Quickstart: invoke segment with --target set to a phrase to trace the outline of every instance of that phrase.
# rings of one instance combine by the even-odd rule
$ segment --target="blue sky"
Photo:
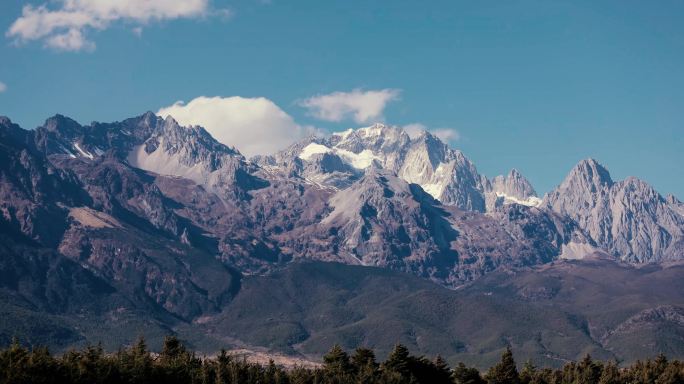
[[[145,9],[104,10],[88,6],[93,0],[59,0],[48,2],[0,2],[0,27],[3,31],[0,61],[0,113],[31,129],[56,112],[67,115],[81,122],[118,120],[202,96],[265,98],[274,104],[260,109],[279,114],[272,121],[298,130],[297,136],[313,129],[331,131],[364,125],[374,119],[397,125],[421,124],[431,130],[449,130],[451,143],[474,161],[479,171],[491,177],[517,167],[542,194],[558,184],[577,160],[592,156],[607,166],[616,180],[632,174],[651,183],[663,194],[672,193],[684,199],[684,37],[684,2],[680,1],[344,1],[250,1],[193,0],[198,9],[168,11],[154,8],[155,19]],[[390,92],[361,119],[358,105],[334,115],[311,106],[315,97],[340,92],[349,99],[355,89],[360,96],[367,92]],[[25,24],[12,29],[27,3],[52,15],[62,11],[93,17],[85,24],[62,24],[60,30]],[[173,6],[174,0],[157,0],[164,6]],[[272,145],[277,146],[281,138],[275,134]]]

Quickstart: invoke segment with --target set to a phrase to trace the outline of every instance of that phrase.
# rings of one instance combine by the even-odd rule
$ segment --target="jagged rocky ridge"
[[[114,123],[94,123],[84,126],[59,114],[34,131],[25,130],[0,117],[0,252],[0,299],[11,312],[17,307],[34,314],[32,319],[55,319],[64,344],[95,337],[77,325],[63,323],[65,318],[84,318],[105,323],[110,330],[125,327],[159,333],[207,324],[219,339],[224,331],[211,325],[227,306],[242,314],[232,301],[240,292],[244,276],[263,276],[309,260],[380,267],[412,274],[453,289],[500,271],[503,276],[560,259],[609,258],[638,263],[681,260],[683,204],[673,196],[663,198],[648,185],[635,179],[613,182],[607,171],[592,160],[581,162],[558,188],[540,200],[529,182],[517,171],[490,179],[483,177],[466,157],[427,132],[412,138],[399,129],[381,125],[338,133],[328,138],[311,138],[273,155],[247,160],[237,150],[217,142],[201,127],[180,127],[172,118],[162,119],[149,112],[141,116]],[[42,328],[31,334],[51,334]],[[295,339],[308,337],[302,330]],[[2,313],[12,322],[14,314]]]
[[[485,178],[462,153],[449,147],[427,131],[412,137],[399,128],[379,124],[334,134],[327,138],[312,137],[273,155],[247,160],[237,150],[217,142],[202,127],[182,127],[170,117],[162,119],[150,112],[118,123],[82,125],[58,114],[33,132],[25,131],[3,119],[7,137],[19,137],[41,165],[32,168],[59,175],[65,184],[48,191],[70,191],[63,201],[46,204],[29,194],[12,200],[22,209],[4,210],[7,221],[23,224],[22,231],[35,239],[50,238],[62,253],[76,259],[93,253],[94,228],[123,228],[127,225],[216,257],[229,268],[248,273],[261,273],[295,259],[310,259],[386,267],[416,274],[449,286],[458,286],[497,268],[530,266],[561,258],[580,258],[603,251],[628,262],[643,262],[682,258],[682,205],[673,197],[663,198],[648,185],[635,179],[613,184],[606,170],[593,161],[582,161],[559,187],[540,200],[531,184],[514,168],[506,177]],[[33,203],[35,212],[52,212],[51,234],[37,234],[35,227],[42,222],[25,213]],[[19,172],[8,171],[8,178]],[[115,236],[104,243],[116,242]]]
[[[648,184],[634,177],[615,182],[605,168],[592,158],[577,164],[559,186],[544,197],[543,206],[575,220],[582,229],[601,247],[607,250],[613,257],[632,263],[640,263],[679,260],[684,258],[684,217],[679,201],[673,196],[664,198]]]
[[[368,167],[378,167],[393,172],[408,183],[420,185],[424,190],[445,205],[452,205],[465,210],[482,212],[494,210],[497,206],[513,203],[535,206],[540,203],[533,186],[514,168],[507,177],[499,176],[491,180],[478,173],[476,167],[461,151],[453,149],[426,130],[412,138],[400,128],[376,124],[369,127],[335,133],[328,138],[313,137],[292,146],[272,156],[257,157],[256,161],[264,167],[278,171],[286,175],[297,175],[315,184],[343,189],[359,178]]]
[[[412,138],[399,128],[377,124],[369,127],[337,133],[328,138],[310,138],[275,155],[255,159],[263,166],[289,176],[298,176],[314,184],[344,190],[361,177],[368,168],[375,167],[388,170],[407,182],[417,184],[445,206],[453,206],[469,211],[487,212],[494,216],[501,207],[512,204],[543,208],[574,220],[593,242],[615,258],[632,263],[656,262],[666,260],[678,260],[684,257],[683,238],[684,209],[682,203],[673,196],[662,197],[648,184],[633,177],[614,183],[607,171],[592,159],[581,161],[559,187],[540,200],[531,184],[515,168],[506,176],[500,176],[490,179],[478,173],[474,165],[459,151],[450,148],[427,131]],[[565,256],[569,258],[582,257],[595,251],[591,242],[567,244]]]
[[[58,115],[34,132],[34,141],[52,165],[74,174],[89,202],[67,206],[71,221],[104,221],[96,226],[121,227],[120,222],[157,233],[191,248],[215,255],[228,267],[247,273],[261,273],[294,259],[310,259],[386,267],[416,274],[453,287],[500,267],[519,267],[547,262],[563,255],[566,245],[578,245],[592,253],[594,244],[573,222],[548,211],[511,202],[524,202],[534,197],[534,190],[517,171],[490,181],[478,174],[473,164],[459,151],[453,150],[426,131],[412,139],[401,129],[379,125],[334,135],[328,139],[313,139],[292,147],[274,157],[247,161],[238,151],[217,142],[201,127],[181,127],[171,118],[161,119],[150,113],[118,123],[82,125]],[[93,233],[84,234],[80,226],[67,224],[58,249],[74,258],[104,251],[117,237],[98,244]],[[484,215],[486,197],[493,195],[489,215]]]

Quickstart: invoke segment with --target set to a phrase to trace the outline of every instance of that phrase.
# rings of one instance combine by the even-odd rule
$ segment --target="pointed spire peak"
[[[598,184],[605,184],[609,185],[613,184],[613,181],[608,170],[596,160],[592,158],[587,158],[579,162],[570,173],[569,177],[576,176],[580,176],[588,180],[591,180]]]
[[[426,129],[423,129],[419,134],[419,136],[417,137],[428,139],[436,140],[440,140],[441,141],[435,134]]]
[[[536,205],[538,201],[536,192],[534,188],[531,184],[517,169],[512,168],[506,176],[499,175],[490,180],[486,180],[487,187],[490,191],[495,193],[499,197],[503,197],[509,201],[515,202],[519,204],[530,205]]]
[[[50,117],[46,119],[46,125],[49,123],[65,123],[78,124],[77,122],[69,117],[65,116],[61,114],[54,114],[56,115]]]
[[[428,134],[426,126],[420,123],[411,123],[413,124],[408,124],[401,127],[401,130],[412,140],[417,140],[427,135]]]
[[[77,132],[81,131],[82,127],[79,123],[74,120],[61,114],[57,114],[45,120],[44,127],[51,132],[56,132],[58,131],[63,134],[73,134]]]
[[[605,167],[599,163],[596,159],[590,157],[590,158],[583,159],[578,162],[577,166],[589,167],[593,169],[597,169],[602,168],[600,169],[605,169]]]
[[[167,115],[164,119],[164,125],[167,126],[175,127],[179,127],[180,125],[171,115]]]
[[[416,142],[421,142],[425,143],[429,145],[436,145],[447,146],[438,136],[431,132],[427,130],[422,130],[418,134],[413,141]]]
[[[152,118],[156,118],[157,115],[153,112],[149,110],[142,115],[140,116],[143,118],[148,119]]]
[[[145,124],[149,126],[151,125],[159,119],[161,118],[153,112],[151,111],[147,111],[139,117],[139,120],[145,122]]]
[[[613,181],[610,176],[610,172],[600,163],[596,160],[592,158],[588,158],[581,161],[575,166],[575,170],[591,175],[592,177],[607,183],[612,183]]]
[[[523,178],[523,176],[516,168],[512,168],[509,172],[508,176],[506,177],[516,179]]]

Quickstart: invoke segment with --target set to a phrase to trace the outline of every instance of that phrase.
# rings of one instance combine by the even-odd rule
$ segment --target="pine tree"
[[[163,346],[160,355],[160,359],[163,361],[172,361],[183,357],[187,351],[180,341],[176,336],[168,336],[165,337]]]
[[[606,364],[603,368],[600,379],[599,380],[599,384],[620,384],[623,382],[616,362],[611,361]]]
[[[141,336],[133,347],[127,352],[130,362],[128,369],[128,373],[131,377],[131,381],[137,383],[148,383],[152,381],[153,377],[153,362],[146,344],[144,337]]]
[[[405,346],[401,344],[397,344],[392,351],[383,365],[386,370],[396,373],[403,378],[408,380],[411,374],[410,370],[410,366],[409,351]]]
[[[373,367],[377,367],[378,365],[376,361],[376,357],[374,351],[368,348],[358,347],[355,351],[351,358],[351,362],[357,370],[363,367],[369,366]]]
[[[165,338],[162,350],[159,356],[159,374],[164,378],[167,383],[183,383],[193,381],[193,378],[201,376],[201,361],[195,357],[194,353],[189,352],[177,337],[173,336],[169,336]]]
[[[545,369],[538,370],[536,375],[532,383],[533,384],[560,384],[562,381],[562,373],[557,370],[553,370],[549,368],[543,368]]]
[[[0,357],[2,364],[0,372],[0,382],[7,383],[22,383],[29,382],[30,373],[27,366],[29,358],[27,350],[19,343],[18,339],[14,338],[9,348],[3,351]]]
[[[519,384],[520,380],[513,356],[511,349],[509,347],[502,353],[501,361],[489,370],[486,376],[487,382],[490,384]]]
[[[337,344],[323,357],[324,364],[323,365],[323,370],[327,378],[332,381],[338,383],[346,383],[351,381],[353,370],[348,354]]]
[[[372,383],[376,381],[378,374],[377,370],[378,366],[375,354],[371,349],[359,347],[355,351],[351,358],[351,362],[356,373],[356,383]]]
[[[51,356],[49,350],[44,347],[39,347],[30,352],[27,364],[27,370],[31,376],[31,382],[37,384],[61,383],[65,379],[56,374],[58,372],[59,368],[58,362]]]
[[[411,356],[405,346],[397,345],[379,370],[373,351],[365,348],[357,349],[351,359],[339,345],[326,354],[323,367],[311,369],[300,367],[285,371],[271,360],[267,365],[247,362],[245,358],[239,359],[229,356],[224,349],[216,358],[197,359],[194,353],[187,350],[177,338],[168,337],[158,358],[152,358],[143,339],[128,349],[121,349],[114,355],[107,355],[101,346],[87,346],[80,350],[69,351],[55,359],[46,348],[35,348],[30,352],[15,340],[11,346],[0,350],[0,384],[30,383],[43,384],[112,384],[117,383],[142,384],[146,383],[239,384],[418,384],[481,384],[485,383],[530,384],[578,384],[582,383],[611,384],[684,384],[684,363],[659,356],[655,359],[636,362],[626,369],[620,369],[616,362],[601,363],[587,356],[578,363],[572,362],[559,369],[537,369],[529,360],[518,375],[511,351],[507,349],[502,355],[501,361],[489,370],[485,382],[477,370],[460,363],[451,371],[445,360],[438,356],[432,361],[422,356]]]
[[[434,373],[433,374],[433,380],[430,382],[437,383],[442,383],[447,384],[452,382],[451,377],[452,372],[447,362],[439,355],[437,355],[432,364]]]
[[[87,382],[96,382],[99,380],[103,380],[103,369],[104,351],[101,345],[96,346],[88,345],[84,350],[75,354],[78,374],[80,381]]]
[[[216,378],[217,384],[230,383],[230,378],[231,376],[229,364],[231,362],[231,358],[228,355],[225,349],[221,349],[221,350],[216,359]]]
[[[523,384],[529,384],[533,382],[536,376],[536,368],[532,362],[531,360],[527,360],[524,365],[523,368],[520,373],[520,382]]]
[[[684,364],[678,361],[670,361],[665,368],[661,374],[655,382],[655,384],[679,384],[684,383]]]
[[[485,382],[482,378],[479,371],[475,368],[467,367],[464,363],[460,362],[454,369],[452,375],[452,380],[457,384],[484,384]]]
[[[577,374],[577,363],[573,362],[569,362],[563,366],[562,373],[562,378],[561,382],[564,383],[575,383]]]
[[[575,375],[577,384],[593,384],[598,383],[601,376],[602,369],[601,365],[593,361],[590,355],[588,353],[583,359],[576,367],[577,370]]]
[[[653,368],[655,376],[658,377],[665,371],[668,365],[668,361],[666,357],[663,353],[659,353],[655,360],[653,362]]]

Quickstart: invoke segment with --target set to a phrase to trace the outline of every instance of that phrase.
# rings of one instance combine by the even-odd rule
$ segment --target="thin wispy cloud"
[[[450,128],[439,128],[430,130],[430,132],[445,142],[449,142],[456,141],[460,139],[460,134],[457,130]]]
[[[434,135],[444,142],[447,143],[460,140],[460,134],[457,129],[449,128],[440,128],[430,129],[425,125],[421,123],[413,123],[401,127],[411,138],[416,138],[423,132],[427,131]]]
[[[336,122],[344,120],[351,119],[357,123],[365,123],[382,118],[384,110],[388,103],[398,99],[401,91],[396,89],[369,90],[355,89],[350,92],[336,92],[328,94],[314,96],[299,102],[299,105],[307,109],[310,115],[321,120]]]
[[[203,127],[216,139],[226,145],[236,147],[239,151],[247,156],[273,153],[307,136],[316,133],[313,128],[298,125],[293,118],[270,100],[262,97],[258,98],[228,97],[208,97],[200,96],[187,103],[179,102],[167,107],[162,108],[156,113],[163,117],[170,115],[182,125],[199,125]]]
[[[152,22],[188,18],[200,18],[215,15],[225,18],[232,14],[230,10],[224,9],[212,10],[209,0],[58,0],[37,6],[27,5],[23,7],[21,16],[15,20],[6,32],[6,36],[18,44],[41,40],[46,47],[61,51],[90,51],[95,49],[96,45],[88,36],[94,31],[107,29],[117,22],[124,22],[136,25],[134,29]]]
[[[1,82],[0,83],[0,93],[2,93],[6,91],[7,89],[7,85],[5,83]]]

